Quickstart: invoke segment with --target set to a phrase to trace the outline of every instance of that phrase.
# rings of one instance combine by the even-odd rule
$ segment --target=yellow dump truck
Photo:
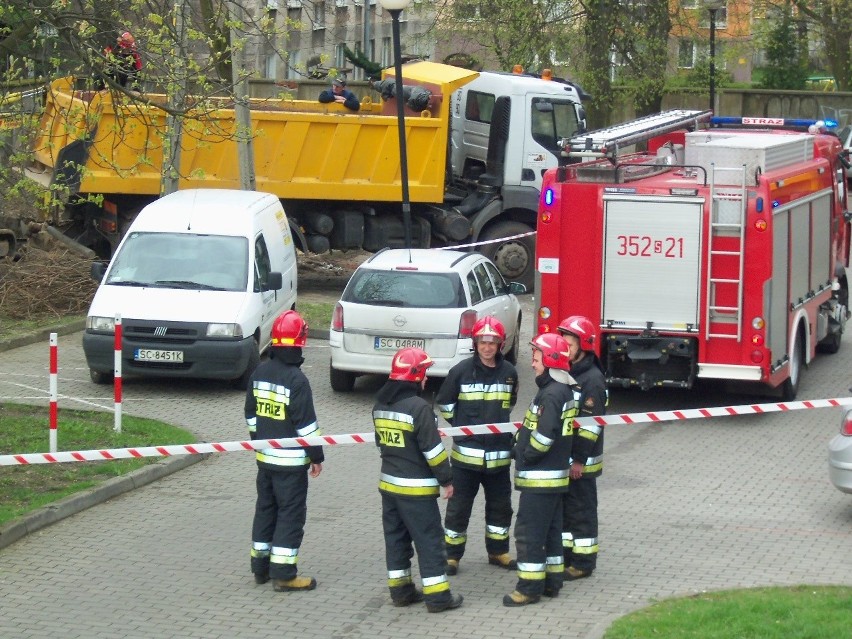
[[[411,239],[414,246],[459,245],[490,241],[477,248],[493,257],[507,278],[532,286],[534,241],[535,220],[543,170],[559,163],[558,141],[583,129],[584,119],[578,88],[567,82],[516,74],[480,73],[442,64],[419,62],[403,66],[403,83],[431,96],[422,110],[404,109],[412,222]],[[403,244],[399,142],[396,98],[374,94],[363,97],[361,111],[354,113],[337,104],[281,99],[250,100],[250,109],[256,188],[281,197],[303,249],[321,253],[329,248],[363,248],[370,250]],[[76,89],[73,77],[55,80],[47,91],[43,116],[33,150],[54,185],[64,185],[71,193],[64,213],[69,230],[82,242],[108,255],[141,207],[160,195],[166,128],[166,96],[145,94],[143,103],[107,92]],[[234,104],[223,100],[183,123],[178,188],[240,188],[240,181]],[[506,242],[494,241],[507,236],[520,236]]]

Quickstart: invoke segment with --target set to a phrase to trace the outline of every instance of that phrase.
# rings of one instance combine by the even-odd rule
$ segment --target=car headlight
[[[243,334],[241,326],[235,323],[210,323],[207,327],[206,337],[231,338],[242,338]]]
[[[104,333],[109,333],[114,334],[115,330],[115,317],[95,316],[88,316],[86,322],[86,328],[92,331]]]

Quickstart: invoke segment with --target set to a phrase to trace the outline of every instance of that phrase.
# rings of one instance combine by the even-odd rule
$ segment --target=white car
[[[384,249],[360,265],[353,274],[334,310],[329,342],[331,352],[330,381],[334,391],[352,391],[356,376],[363,374],[389,375],[393,354],[402,347],[418,347],[426,351],[435,362],[429,371],[429,377],[445,377],[452,366],[471,356],[473,347],[470,333],[476,320],[486,315],[495,316],[505,325],[507,338],[501,351],[510,362],[517,362],[521,316],[520,304],[515,295],[527,291],[522,284],[506,282],[490,259],[478,253],[433,249]]]
[[[845,493],[852,493],[852,406],[847,406],[841,421],[840,432],[829,442],[829,477],[832,484],[839,490]]]

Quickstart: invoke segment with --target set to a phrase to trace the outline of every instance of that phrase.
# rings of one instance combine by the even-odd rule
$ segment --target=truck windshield
[[[115,285],[206,290],[247,291],[248,255],[248,241],[243,237],[173,233],[154,233],[136,232],[129,235],[119,251],[114,257],[105,283]]]
[[[567,100],[558,101],[548,98],[534,98],[532,102],[531,119],[531,133],[534,140],[558,156],[561,150],[557,144],[562,138],[572,137],[578,133],[579,125],[575,103]]]

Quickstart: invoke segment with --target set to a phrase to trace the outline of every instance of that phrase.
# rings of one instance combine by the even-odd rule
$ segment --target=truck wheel
[[[354,373],[336,369],[330,366],[330,383],[333,390],[337,392],[350,392],[353,390],[356,376]]]
[[[507,281],[515,281],[525,285],[528,292],[532,292],[534,286],[535,244],[534,236],[530,235],[501,243],[486,244],[480,247],[480,252],[492,260]],[[483,232],[479,237],[479,241],[492,240],[528,233],[534,229],[520,222],[512,221],[505,221],[496,224]]]
[[[782,386],[782,399],[785,401],[792,401],[796,399],[798,391],[802,368],[804,360],[803,350],[804,346],[799,332],[797,331],[794,345],[789,364],[789,377],[784,382]]]
[[[829,354],[835,354],[840,350],[842,333],[836,332],[829,335],[821,342],[817,346],[817,350],[822,353]]]
[[[113,373],[109,372],[103,372],[90,369],[90,378],[93,383],[99,385],[104,385],[110,383],[113,379]]]
[[[259,348],[256,342],[253,349],[250,352],[249,360],[246,368],[242,375],[234,380],[233,381],[233,386],[238,389],[243,390],[247,389],[251,376],[259,364],[260,360]]]

